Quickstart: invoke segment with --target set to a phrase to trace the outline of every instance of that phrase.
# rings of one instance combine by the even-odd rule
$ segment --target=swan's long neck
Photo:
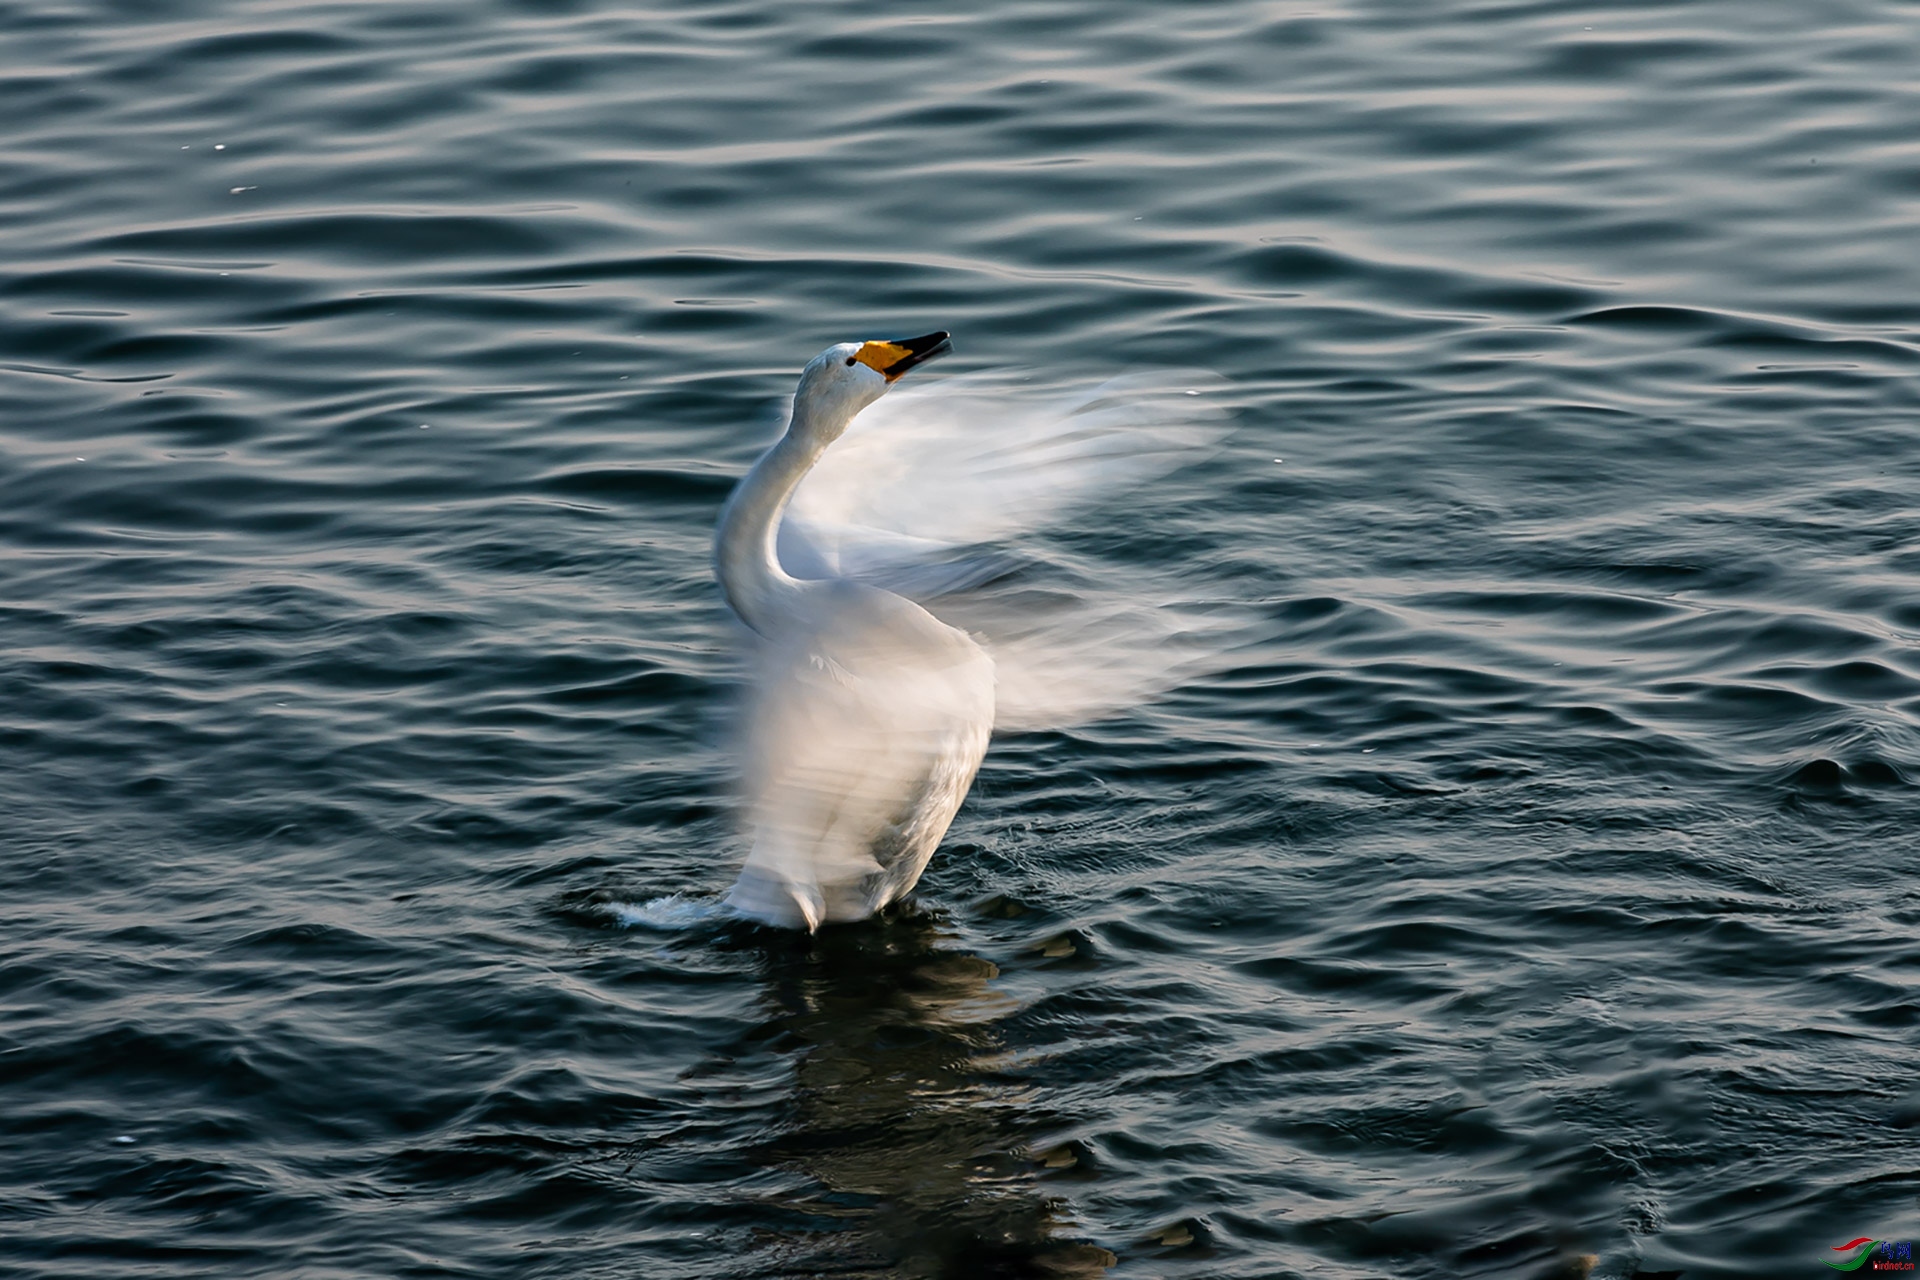
[[[754,466],[732,494],[722,516],[715,542],[715,570],[728,604],[746,625],[762,635],[771,635],[783,602],[793,601],[804,590],[803,583],[783,571],[777,556],[778,523],[793,492],[837,432],[823,434],[802,416],[810,411],[804,401],[797,398],[790,430]]]

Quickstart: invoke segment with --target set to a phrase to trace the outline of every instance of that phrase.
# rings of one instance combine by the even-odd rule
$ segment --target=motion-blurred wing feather
[[[921,599],[963,586],[978,568],[953,553],[1047,524],[1079,504],[1107,496],[1190,461],[1222,435],[1224,413],[1205,396],[1220,384],[1212,375],[1170,371],[1130,375],[1049,397],[1008,378],[964,376],[895,392],[864,410],[797,489],[779,530],[779,555],[790,572],[807,577],[847,576],[879,581]]]

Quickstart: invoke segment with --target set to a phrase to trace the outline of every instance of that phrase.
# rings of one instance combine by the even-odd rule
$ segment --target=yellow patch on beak
[[[873,340],[864,343],[855,354],[855,359],[887,377],[890,382],[900,374],[889,370],[912,354],[907,347],[892,342]]]

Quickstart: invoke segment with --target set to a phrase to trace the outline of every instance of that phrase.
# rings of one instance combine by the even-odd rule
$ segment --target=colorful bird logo
[[[1842,1245],[1833,1247],[1833,1251],[1840,1252],[1858,1249],[1851,1258],[1844,1262],[1826,1261],[1828,1267],[1842,1271],[1854,1271],[1862,1268],[1880,1242],[1867,1237],[1861,1237]]]

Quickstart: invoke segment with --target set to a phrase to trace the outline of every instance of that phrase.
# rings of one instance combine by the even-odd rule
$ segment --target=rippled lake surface
[[[0,1272],[41,1277],[1811,1277],[1845,1240],[1918,1237],[1920,814],[1920,11],[1910,2],[1015,3],[972,14],[938,6],[52,0],[0,5],[0,1144]],[[1159,572],[1256,621],[1227,659],[1146,704],[1066,732],[1004,734],[909,909],[811,938],[731,924],[713,910],[743,852],[730,818],[725,721],[739,679],[707,561],[711,525],[808,357],[832,341],[952,329],[958,354],[914,378],[1021,368],[1033,382],[1188,365],[1223,374],[1234,430],[1222,452],[1041,534],[1118,574]]]

